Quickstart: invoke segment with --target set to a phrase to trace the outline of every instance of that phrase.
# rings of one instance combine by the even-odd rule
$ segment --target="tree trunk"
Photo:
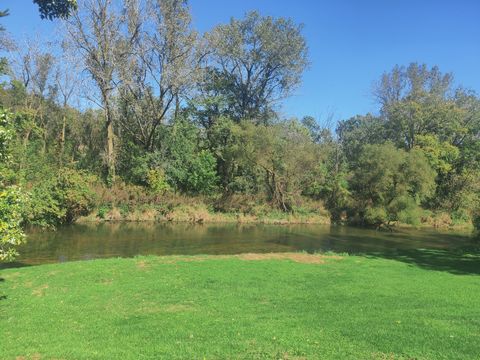
[[[60,139],[60,152],[59,163],[61,167],[63,164],[64,151],[65,147],[66,125],[66,117],[64,113],[63,117],[63,121]]]
[[[176,121],[178,117],[180,108],[180,103],[178,94],[176,95],[175,96],[175,105],[174,120]]]
[[[106,115],[107,139],[107,159],[108,181],[109,184],[113,184],[115,181],[116,172],[115,174],[115,165],[114,142],[114,138],[113,121],[110,109],[108,99],[105,103]]]

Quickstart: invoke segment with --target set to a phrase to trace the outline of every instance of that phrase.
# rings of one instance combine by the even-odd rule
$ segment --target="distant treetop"
[[[33,0],[39,7],[40,15],[42,19],[47,19],[52,20],[55,18],[68,18],[72,11],[74,11],[77,7],[77,0]]]

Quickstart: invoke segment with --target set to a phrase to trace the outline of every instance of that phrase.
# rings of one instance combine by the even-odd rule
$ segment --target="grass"
[[[1,271],[0,294],[0,359],[440,359],[478,359],[480,351],[480,276],[474,271],[452,272],[452,267],[435,269],[421,266],[407,259],[389,259],[355,256],[327,256],[301,254],[276,256],[245,256],[148,257],[100,260],[5,269]]]

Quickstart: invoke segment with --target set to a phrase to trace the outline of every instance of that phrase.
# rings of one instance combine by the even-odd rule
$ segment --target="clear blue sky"
[[[480,0],[295,0],[190,0],[195,27],[201,32],[209,30],[217,23],[227,22],[231,16],[240,17],[247,11],[255,9],[266,15],[291,17],[294,21],[305,24],[304,32],[310,49],[311,68],[305,73],[302,85],[283,107],[284,113],[289,116],[311,115],[322,118],[333,111],[336,119],[346,118],[356,114],[376,111],[377,107],[373,102],[370,94],[372,83],[385,71],[390,69],[396,64],[406,64],[415,61],[439,66],[442,71],[454,73],[457,84],[461,84],[480,93]],[[0,8],[10,8],[11,15],[1,21],[15,37],[39,31],[46,38],[54,29],[52,22],[40,20],[36,7],[31,0],[0,0]]]

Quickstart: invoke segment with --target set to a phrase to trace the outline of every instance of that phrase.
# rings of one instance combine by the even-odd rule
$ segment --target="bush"
[[[472,222],[474,226],[477,230],[480,230],[480,211],[477,211],[472,217]]]
[[[12,172],[8,170],[8,165],[11,153],[11,145],[14,135],[12,128],[12,124],[9,114],[0,107],[0,167],[2,171],[0,178],[0,261],[8,261],[13,260],[17,253],[15,248],[23,242],[25,237],[21,227],[23,220],[23,205],[25,198],[22,193],[18,188],[11,186],[6,187],[3,182],[7,173],[11,174]]]
[[[31,194],[28,206],[28,219],[30,223],[46,227],[54,227],[60,224],[66,224],[74,222],[80,216],[86,215],[93,210],[95,203],[95,196],[91,189],[90,184],[94,181],[94,177],[83,171],[79,171],[72,169],[65,168],[59,170],[54,176],[46,179],[35,185],[29,194]]]
[[[199,194],[210,195],[215,191],[217,185],[216,160],[210,151],[202,150],[192,161],[189,173],[186,182],[187,188],[190,192]]]
[[[469,213],[466,209],[457,209],[451,213],[451,218],[454,225],[463,225],[468,223],[472,220],[471,217]]]
[[[107,214],[111,211],[111,206],[107,205],[103,205],[98,209],[97,213],[97,217],[103,220],[104,219],[105,219]]]
[[[0,191],[0,261],[11,261],[17,254],[15,247],[21,244],[24,240],[25,236],[21,228],[21,224],[23,220],[22,212],[24,197],[17,187],[8,187]]]
[[[171,189],[166,179],[164,171],[161,169],[151,169],[147,172],[146,181],[147,183],[149,188],[156,194],[163,194]]]
[[[389,222],[388,216],[386,211],[385,208],[381,207],[374,207],[370,208],[367,208],[363,217],[363,219],[366,225],[376,226],[380,226]]]

